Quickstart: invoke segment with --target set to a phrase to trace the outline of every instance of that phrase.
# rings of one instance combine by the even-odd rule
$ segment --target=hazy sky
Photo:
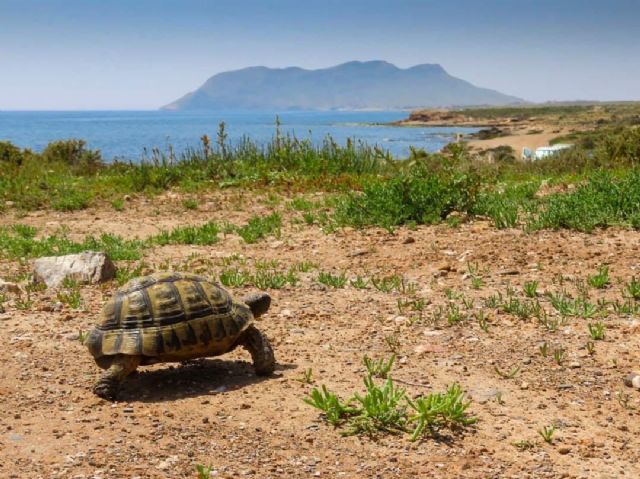
[[[478,85],[534,101],[586,99],[611,100],[640,99],[640,0],[315,0],[0,0],[0,109],[155,109],[200,86],[209,76],[222,71],[256,65],[319,68],[353,60],[383,59],[405,68],[420,63],[439,63],[450,73]]]

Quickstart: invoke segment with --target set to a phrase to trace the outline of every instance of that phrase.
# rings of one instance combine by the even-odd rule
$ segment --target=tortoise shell
[[[221,355],[233,349],[239,336],[253,322],[253,314],[247,305],[234,299],[217,284],[202,276],[183,273],[161,273],[134,279],[118,290],[112,299],[105,304],[101,320],[89,334],[85,342],[89,350],[101,367],[108,367],[113,357],[118,354],[143,356],[142,364],[166,361],[180,361],[198,357]]]

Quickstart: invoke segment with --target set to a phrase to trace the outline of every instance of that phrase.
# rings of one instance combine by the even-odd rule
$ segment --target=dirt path
[[[444,226],[402,229],[392,235],[380,230],[323,232],[315,225],[307,225],[284,202],[279,205],[285,224],[281,235],[250,246],[231,234],[213,246],[168,246],[146,251],[144,260],[151,271],[164,267],[197,270],[216,276],[230,265],[251,270],[259,260],[277,260],[282,271],[303,260],[318,264],[317,270],[299,274],[299,284],[272,291],[273,307],[259,324],[273,341],[279,365],[276,376],[257,379],[244,351],[187,365],[146,367],[129,379],[117,404],[100,400],[90,392],[99,370],[77,336],[92,327],[104,301],[116,287],[115,283],[82,287],[83,310],[48,311],[57,300],[55,291],[34,292],[28,309],[9,296],[0,320],[0,478],[195,478],[195,463],[214,466],[213,477],[440,478],[635,478],[640,454],[639,393],[621,385],[626,372],[640,368],[640,325],[635,316],[610,312],[604,319],[606,339],[594,342],[595,354],[587,353],[587,318],[560,317],[543,294],[564,292],[578,299],[585,278],[603,264],[609,265],[613,284],[604,290],[588,288],[589,302],[622,300],[623,287],[640,269],[640,238],[636,232],[611,230],[591,235],[569,232],[540,232],[529,236],[518,230],[496,230],[483,221],[465,223],[454,229]],[[390,357],[390,344],[399,356],[393,375],[412,396],[441,390],[457,381],[470,396],[478,424],[464,433],[412,443],[407,436],[343,437],[302,400],[312,388],[324,384],[344,398],[363,389],[363,356]],[[271,212],[266,198],[228,193],[201,199],[199,212],[184,212],[177,197],[166,196],[153,201],[134,199],[121,214],[105,208],[66,214],[38,212],[19,219],[10,214],[0,217],[0,224],[29,223],[50,232],[65,223],[76,236],[110,230],[130,237],[181,224],[218,220],[245,221],[251,214]],[[425,299],[424,311],[399,310],[398,302],[412,295],[351,287],[335,289],[317,283],[317,271],[344,272],[351,278],[401,275],[415,290],[411,297]],[[521,290],[526,281],[538,281],[539,301],[547,313],[547,327],[485,305],[486,298],[512,288],[518,301],[528,301]],[[0,261],[0,278],[11,279],[26,269],[16,261]],[[432,321],[452,304],[459,308],[462,320],[450,326],[445,314],[435,325]],[[553,424],[557,429],[551,445],[543,442],[537,431]],[[488,333],[482,330],[476,317],[481,311],[488,316]],[[520,368],[513,379],[500,378],[495,368],[504,371]],[[307,369],[312,369],[312,385],[301,381]],[[552,358],[555,351],[565,351],[559,365]],[[546,342],[549,352],[545,358],[539,348]],[[238,288],[239,295],[252,288]]]

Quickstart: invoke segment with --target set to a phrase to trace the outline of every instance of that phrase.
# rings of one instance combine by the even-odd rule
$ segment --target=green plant
[[[302,378],[301,378],[297,380],[305,384],[309,384],[313,383],[313,373],[312,368],[307,368],[303,373]]]
[[[418,224],[431,224],[440,222],[454,211],[466,211],[473,202],[478,188],[478,178],[471,174],[464,174],[452,171],[435,174],[424,161],[416,162],[404,174],[388,179],[376,179],[365,184],[362,193],[348,195],[337,204],[335,215],[338,223],[359,227],[377,225],[391,231],[399,225],[411,222]]]
[[[295,264],[292,269],[299,272],[306,273],[311,271],[315,269],[317,269],[318,265],[316,263],[308,261],[303,261]]]
[[[191,198],[187,198],[182,201],[182,204],[185,209],[190,210],[196,210],[198,207],[198,201],[195,199]]]
[[[351,280],[350,283],[351,286],[357,289],[365,289],[367,288],[369,283],[367,279],[360,276],[355,277],[357,278]]]
[[[624,291],[628,297],[634,300],[640,300],[640,281],[636,280],[635,275],[625,286]]]
[[[320,272],[317,277],[318,282],[334,288],[343,288],[347,282],[347,278],[345,272],[338,275],[334,275],[328,272]]]
[[[365,355],[363,361],[369,375],[372,376],[384,379],[386,379],[396,359],[396,355],[392,354],[388,361],[382,358],[376,361],[371,359]]]
[[[396,356],[399,352],[401,347],[401,343],[400,338],[398,334],[392,334],[385,336],[384,340],[389,350]]]
[[[82,299],[79,289],[72,289],[69,291],[59,291],[57,294],[57,299],[62,303],[67,305],[73,309],[79,309],[82,301]]]
[[[557,331],[559,327],[565,324],[566,319],[562,318],[555,318],[549,317],[545,311],[542,311],[541,315],[538,318],[538,323],[546,329],[551,332]]]
[[[612,303],[613,308],[615,313],[623,315],[630,315],[637,314],[640,310],[640,304],[637,304],[635,299],[631,298],[627,298],[622,304],[617,300]]]
[[[549,353],[549,347],[547,342],[545,340],[539,347],[539,351],[542,357],[547,357]]]
[[[212,471],[213,472],[214,471],[213,466],[205,466],[201,464],[197,464],[196,463],[195,468],[198,474],[198,479],[210,479]]]
[[[541,311],[541,307],[538,301],[527,301],[525,300],[521,301],[515,297],[510,296],[507,302],[502,303],[501,308],[504,312],[516,315],[521,319],[525,320],[532,316],[540,317]]]
[[[483,284],[483,281],[481,277],[473,276],[471,279],[471,284],[472,288],[477,290],[482,288]]]
[[[538,430],[539,435],[541,436],[546,443],[551,444],[553,440],[553,436],[556,430],[555,426],[551,425],[552,426],[544,426],[542,429]]]
[[[596,323],[588,323],[588,328],[590,336],[594,340],[604,340],[605,336],[605,325],[601,321]]]
[[[112,200],[111,204],[114,210],[118,211],[120,212],[124,210],[124,200],[120,198],[118,198],[113,200]]]
[[[479,326],[485,333],[489,333],[489,326],[490,324],[487,317],[484,312],[485,311],[479,311],[475,313],[475,317],[477,321]]]
[[[529,281],[524,284],[523,290],[526,296],[530,298],[534,298],[538,295],[537,294],[538,281]]]
[[[78,335],[78,341],[83,345],[88,335],[88,332],[81,330],[79,330]]]
[[[15,299],[15,307],[19,310],[30,310],[33,306],[33,301],[31,298],[29,293],[27,291],[27,298],[25,299],[24,300],[21,296]]]
[[[212,221],[199,226],[191,226],[177,227],[170,231],[164,231],[153,237],[148,240],[151,244],[165,245],[172,244],[182,244],[211,245],[216,243],[220,240],[217,235],[220,233],[220,226]]]
[[[125,266],[116,269],[115,278],[116,282],[118,286],[122,286],[132,279],[141,276],[143,272],[147,266],[144,262],[139,262],[135,267],[131,268],[129,263]]]
[[[522,451],[530,450],[535,448],[535,446],[533,442],[529,440],[521,440],[513,443],[513,446]]]
[[[74,188],[63,191],[60,191],[60,195],[52,201],[52,208],[61,211],[72,211],[85,209],[88,207],[91,200],[91,195],[88,193]]]
[[[601,265],[599,268],[598,273],[593,275],[589,275],[587,278],[589,285],[595,288],[601,289],[604,288],[610,284],[609,273],[609,268],[605,265]]]
[[[444,291],[446,298],[450,301],[454,301],[460,298],[462,295],[453,289],[451,288],[445,288]]]
[[[503,302],[502,294],[498,292],[498,293],[495,294],[490,296],[485,299],[485,306],[492,309],[498,308]]]
[[[254,243],[263,238],[269,235],[274,235],[279,238],[282,222],[280,214],[276,212],[264,217],[256,216],[249,219],[248,223],[244,226],[236,229],[237,234],[241,236],[246,243]]]
[[[447,307],[447,321],[450,326],[452,326],[460,322],[463,318],[461,313],[457,304],[453,303],[449,303]]]
[[[293,271],[290,271],[286,274],[281,273],[273,270],[258,269],[252,279],[255,286],[261,289],[282,289],[287,283],[294,287],[298,280],[297,277]]]
[[[589,355],[594,355],[595,353],[595,343],[591,341],[588,341],[585,346],[586,349]]]
[[[244,271],[240,270],[236,268],[230,268],[222,271],[219,276],[219,279],[222,284],[227,287],[241,287],[247,285],[251,280],[250,275]]]
[[[396,275],[391,276],[383,277],[382,278],[374,277],[370,278],[370,280],[375,289],[381,292],[385,293],[389,293],[395,290],[399,290],[401,287],[402,279]]]
[[[391,378],[387,379],[382,387],[376,385],[371,376],[366,376],[364,380],[366,391],[363,395],[356,393],[353,398],[359,410],[350,422],[350,428],[345,434],[366,434],[372,436],[379,432],[398,433],[406,430],[406,416],[405,393],[404,389],[396,387]]]
[[[633,408],[630,403],[630,399],[631,399],[630,395],[621,390],[617,391],[616,396],[618,402],[625,410],[629,410],[633,409]]]
[[[515,377],[520,371],[520,367],[519,366],[515,366],[513,367],[507,372],[502,371],[497,365],[494,365],[494,369],[497,374],[501,377],[505,379],[511,379]]]
[[[410,438],[414,441],[426,433],[430,434],[434,434],[444,427],[454,428],[458,427],[471,425],[477,423],[477,417],[468,414],[467,411],[471,401],[465,401],[465,396],[461,388],[458,384],[453,384],[443,393],[432,393],[425,397],[419,397],[412,401],[408,398],[407,401],[415,413],[409,417],[409,421],[417,424]]]
[[[325,385],[322,385],[320,390],[315,388],[311,391],[308,398],[304,398],[303,401],[311,406],[321,410],[324,414],[327,421],[335,427],[339,425],[349,416],[359,412],[357,408],[351,406],[348,402],[344,403],[333,393],[328,390]]]
[[[554,360],[558,365],[562,365],[564,361],[565,354],[565,350],[561,348],[555,348],[553,352],[553,356]]]

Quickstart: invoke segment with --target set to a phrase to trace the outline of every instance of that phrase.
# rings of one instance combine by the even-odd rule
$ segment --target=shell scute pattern
[[[89,334],[86,343],[94,358],[119,354],[137,355],[164,360],[179,360],[197,355],[205,352],[209,355],[223,354],[231,349],[240,333],[252,322],[253,316],[249,308],[242,303],[235,302],[227,292],[204,277],[188,274],[162,273],[132,280],[117,291],[115,296],[104,307],[102,320]]]

